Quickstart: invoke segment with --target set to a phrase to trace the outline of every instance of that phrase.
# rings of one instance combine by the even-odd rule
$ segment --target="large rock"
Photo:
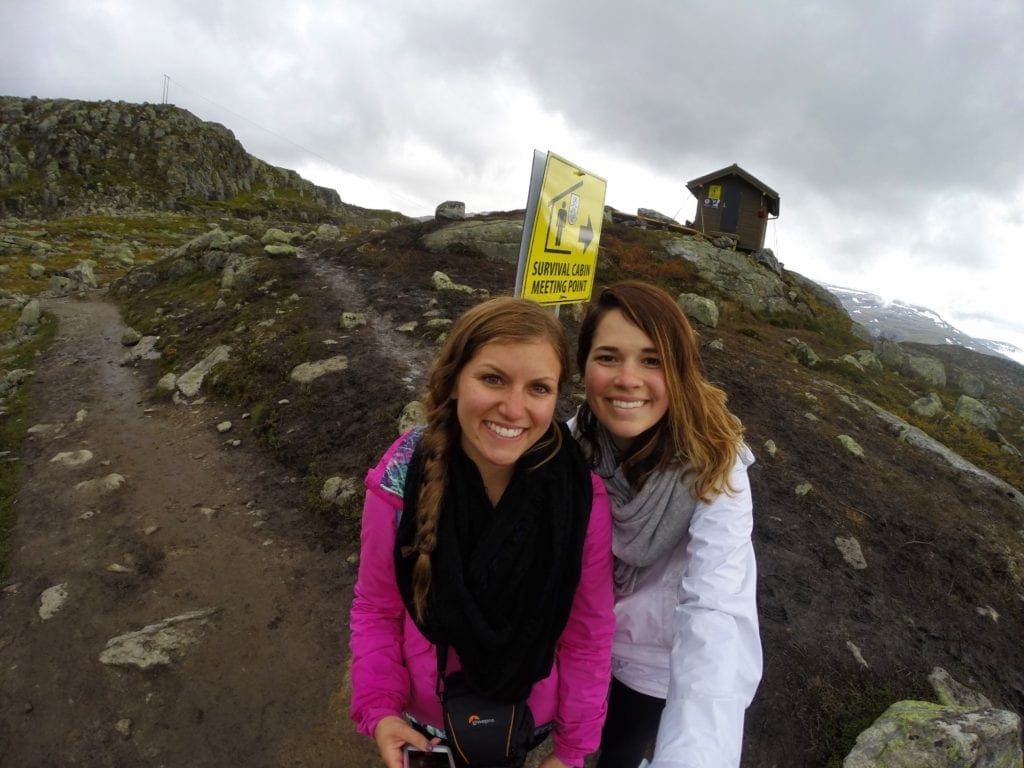
[[[954,369],[951,377],[952,385],[958,389],[964,394],[976,399],[980,399],[984,395],[985,387],[983,380],[971,372],[958,369]]]
[[[751,256],[755,263],[763,265],[781,277],[783,273],[783,267],[776,257],[772,249],[768,248],[763,248],[752,253]]]
[[[814,350],[807,344],[801,340],[791,336],[786,342],[793,346],[796,357],[799,362],[806,367],[813,368],[820,362],[820,358]]]
[[[810,315],[810,310],[804,305],[799,307],[790,300],[787,287],[780,275],[768,270],[758,268],[747,254],[732,249],[715,247],[702,238],[686,236],[675,236],[665,239],[662,246],[666,257],[682,259],[691,263],[696,269],[701,280],[716,288],[718,292],[733,299],[757,313],[772,315],[800,313]]]
[[[348,366],[348,359],[343,354],[322,360],[302,363],[294,368],[290,374],[290,379],[296,383],[307,384],[324,375],[330,373],[344,371]]]
[[[226,248],[232,237],[216,226],[170,252],[169,256],[176,258],[189,254],[196,254],[211,250],[217,250]]]
[[[895,371],[901,370],[908,355],[901,345],[894,341],[886,339],[880,339],[875,342],[873,351],[877,358],[885,368]]]
[[[439,204],[435,211],[435,218],[439,220],[464,220],[466,211],[464,202],[456,201],[446,201]]]
[[[198,393],[207,374],[217,366],[228,361],[230,357],[230,345],[219,345],[202,360],[185,373],[176,379],[176,387],[185,397],[193,397]]]
[[[903,364],[899,370],[903,375],[923,381],[934,387],[946,387],[946,373],[944,364],[936,358],[922,355],[909,355],[904,359]]]
[[[851,354],[859,363],[862,368],[866,370],[882,370],[883,366],[876,354],[870,350],[859,350]]]
[[[257,280],[257,272],[261,259],[233,253],[226,261],[221,274],[220,286],[222,290],[229,291],[251,285]]]
[[[933,392],[925,396],[914,401],[910,406],[910,411],[919,417],[930,419],[934,418],[943,412],[944,408],[941,400],[937,394]]]
[[[717,327],[719,316],[718,308],[714,301],[699,295],[691,293],[684,293],[677,298],[677,302],[687,317],[709,328]]]
[[[301,235],[296,232],[286,232],[278,228],[271,228],[267,229],[261,238],[262,245],[283,244],[291,245],[301,241]]]
[[[27,332],[30,332],[36,328],[41,320],[42,312],[40,302],[36,299],[32,299],[25,304],[22,310],[16,325],[19,328],[23,329]]]
[[[109,665],[133,666],[143,669],[169,665],[172,660],[172,652],[178,652],[199,640],[199,631],[219,609],[213,608],[194,611],[168,618],[135,631],[118,636],[108,641],[99,658],[102,663]]]
[[[955,409],[955,414],[980,430],[995,432],[998,428],[999,414],[997,410],[976,399],[963,394],[958,400]]]
[[[479,252],[490,260],[517,265],[523,229],[522,218],[511,219],[470,220],[457,222],[425,235],[421,241],[423,246],[433,253],[439,252],[457,246],[470,248]]]
[[[907,700],[895,703],[878,718],[872,726],[858,736],[855,746],[843,762],[843,768],[1019,768],[1022,763],[1019,717],[1013,712],[991,708],[971,710],[928,702]]]

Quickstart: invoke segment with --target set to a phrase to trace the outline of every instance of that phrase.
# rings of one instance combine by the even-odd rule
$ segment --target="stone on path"
[[[40,606],[38,610],[39,615],[43,620],[47,620],[53,617],[63,606],[66,602],[69,596],[67,589],[67,582],[50,587],[43,591],[40,596]]]
[[[165,666],[171,663],[171,652],[180,650],[198,641],[198,629],[208,623],[209,618],[221,609],[211,608],[181,614],[149,625],[140,630],[124,634],[109,640],[99,658],[102,663],[110,665],[133,666],[144,669],[156,666]]]

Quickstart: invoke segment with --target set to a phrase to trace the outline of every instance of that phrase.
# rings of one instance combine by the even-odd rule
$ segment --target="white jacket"
[[[613,676],[634,690],[666,700],[651,768],[738,768],[740,761],[745,710],[750,703],[762,676],[762,659],[756,605],[756,569],[752,542],[752,501],[747,468],[755,459],[745,446],[731,473],[730,482],[737,494],[722,494],[709,503],[698,502],[686,535],[677,548],[646,571],[632,594],[617,599],[615,609],[617,624],[613,649]]]

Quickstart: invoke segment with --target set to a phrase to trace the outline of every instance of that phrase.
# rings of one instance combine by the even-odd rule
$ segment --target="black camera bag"
[[[447,646],[438,646],[438,693],[442,705],[446,735],[458,768],[520,768],[524,763],[528,753],[534,746],[534,720],[526,700],[512,703],[498,701],[477,692],[469,685],[461,671],[445,675]]]

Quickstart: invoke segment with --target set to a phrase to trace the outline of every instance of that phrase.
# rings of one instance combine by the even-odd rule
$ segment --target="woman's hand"
[[[542,760],[538,767],[539,768],[570,768],[568,766],[553,754],[550,754]]]
[[[406,744],[410,744],[418,749],[427,751],[431,745],[439,743],[440,739],[436,738],[431,740],[410,726],[403,718],[396,716],[386,716],[379,721],[374,730],[374,738],[383,761],[387,768],[402,768],[403,764],[402,748]]]

